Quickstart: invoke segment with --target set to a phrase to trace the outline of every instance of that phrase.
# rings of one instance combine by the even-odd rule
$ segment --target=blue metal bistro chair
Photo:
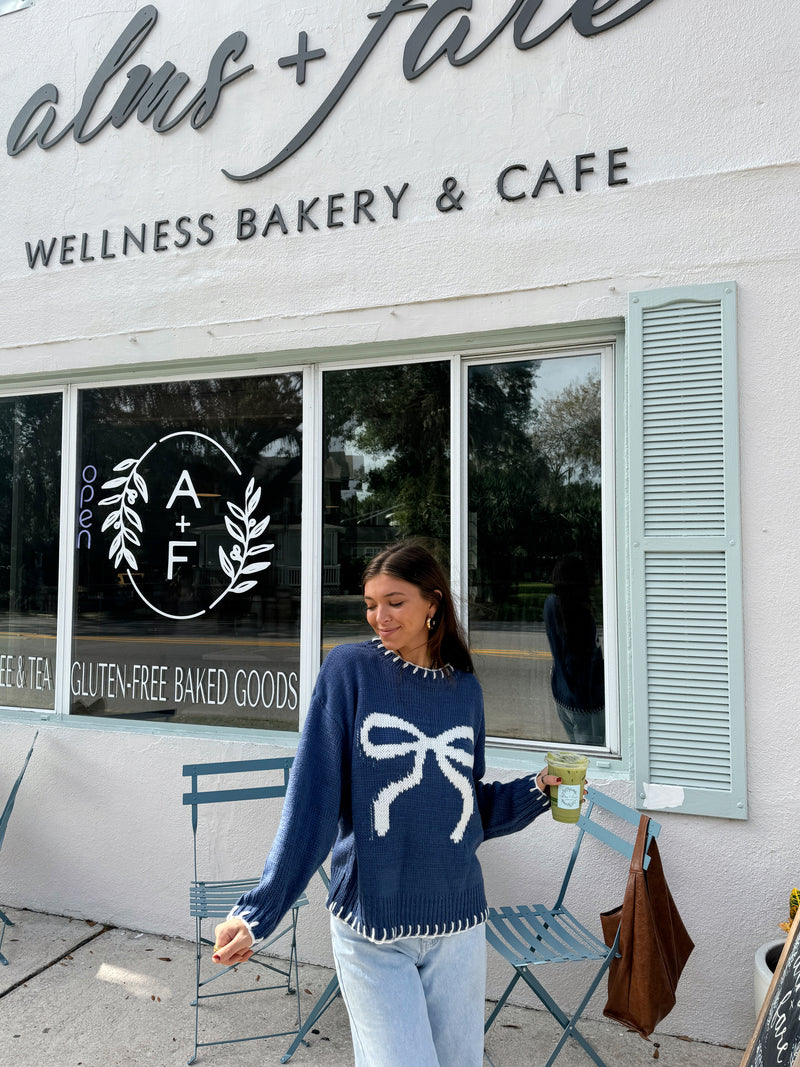
[[[320,996],[317,1002],[298,1031],[287,1051],[281,1059],[281,1063],[287,1063],[301,1043],[306,1044],[305,1037],[341,993],[338,977],[335,973]],[[321,865],[317,870],[327,890],[329,888],[330,879]]]
[[[294,902],[281,928],[268,939],[248,961],[279,976],[277,983],[243,988],[226,988],[226,976],[237,967],[223,967],[211,963],[211,951],[203,952],[214,943],[202,933],[204,920],[213,920],[214,924],[225,918],[240,896],[258,884],[259,877],[233,881],[201,880],[198,871],[198,809],[202,805],[249,801],[285,797],[293,758],[286,758],[185,765],[182,774],[191,778],[191,791],[183,795],[183,805],[191,805],[194,855],[194,878],[190,887],[190,913],[195,918],[196,934],[195,1045],[189,1065],[195,1062],[199,1048],[232,1043],[298,1035],[301,1028],[301,1016],[298,977],[296,932],[300,908],[309,903],[305,893]],[[270,991],[283,988],[285,994],[296,996],[297,1014],[295,1027],[252,1036],[199,1041],[199,1013],[201,1001],[219,997]],[[280,783],[271,785],[200,790],[199,777],[275,771],[280,772]],[[263,954],[280,943],[288,956],[287,962]],[[206,992],[211,983],[219,981],[214,992]]]
[[[491,908],[486,931],[488,943],[511,965],[515,973],[485,1025],[488,1032],[518,981],[522,979],[562,1027],[563,1033],[544,1067],[551,1067],[569,1038],[574,1038],[598,1067],[608,1067],[598,1053],[577,1028],[578,1021],[618,952],[619,930],[613,944],[610,948],[567,909],[564,902],[582,844],[587,834],[631,862],[634,844],[608,828],[607,820],[597,821],[598,812],[604,812],[634,827],[634,841],[640,820],[639,812],[588,786],[586,803],[578,822],[578,834],[556,902],[553,907],[537,904]],[[571,1017],[557,1004],[533,973],[533,969],[548,964],[598,960],[599,967],[577,1009]],[[660,831],[660,825],[650,820],[646,849]],[[645,854],[645,868],[649,863],[649,856]]]
[[[37,730],[20,772],[12,788],[0,818],[0,847],[1,849],[17,794],[29,763],[38,734]],[[0,948],[1,950],[6,927],[11,927],[15,925],[1,909],[0,912]],[[8,961],[0,950],[0,964],[8,966]]]

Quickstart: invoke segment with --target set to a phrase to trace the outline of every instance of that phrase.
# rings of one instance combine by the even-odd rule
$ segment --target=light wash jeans
[[[350,1021],[356,1067],[483,1067],[486,964],[485,930],[483,925],[452,935],[433,938],[405,938],[386,944],[373,944],[332,915],[331,934],[337,973]]]

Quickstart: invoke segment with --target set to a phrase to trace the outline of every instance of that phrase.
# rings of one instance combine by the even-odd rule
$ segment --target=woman
[[[377,636],[368,642],[333,648],[321,668],[295,759],[280,826],[258,887],[241,898],[228,919],[217,928],[215,959],[226,965],[246,960],[255,944],[270,934],[333,846],[328,906],[337,972],[349,1014],[357,1067],[481,1067],[483,1056],[486,898],[476,851],[483,840],[521,830],[550,807],[546,789],[560,780],[543,772],[507,784],[483,783],[485,732],[482,695],[443,572],[430,552],[414,543],[400,543],[376,557],[362,577],[367,620]]]
[[[587,746],[602,746],[605,742],[605,725],[604,662],[590,597],[590,579],[583,563],[578,557],[570,556],[559,560],[554,569],[552,580],[555,592],[545,600],[543,612],[545,628],[553,659],[551,689],[559,718],[570,742]]]

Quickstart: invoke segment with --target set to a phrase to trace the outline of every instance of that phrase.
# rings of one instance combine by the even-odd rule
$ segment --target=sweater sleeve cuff
[[[528,787],[528,802],[525,806],[528,810],[531,819],[543,813],[551,808],[551,803],[549,795],[542,790],[538,785],[537,781],[538,773],[528,777],[527,781]]]

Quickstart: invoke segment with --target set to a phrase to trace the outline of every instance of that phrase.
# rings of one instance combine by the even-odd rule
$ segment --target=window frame
[[[436,362],[450,364],[451,453],[452,457],[454,399],[457,395],[458,365],[460,357],[457,353],[431,353],[408,357],[401,355],[324,362],[313,365],[315,409],[308,421],[311,429],[314,469],[313,486],[309,487],[313,510],[308,512],[315,516],[313,523],[303,523],[303,536],[309,536],[310,559],[313,569],[314,586],[310,591],[309,611],[304,617],[308,619],[311,639],[306,642],[304,656],[301,643],[301,693],[299,729],[303,728],[313,688],[321,663],[322,630],[323,550],[323,483],[322,456],[324,439],[323,416],[324,374],[342,371],[379,369],[391,366],[406,366]],[[455,463],[451,461],[451,513],[450,532],[451,562],[456,560],[453,492]],[[303,675],[307,677],[307,699],[303,700]],[[313,533],[304,529],[309,525],[314,526]]]
[[[62,394],[61,515],[74,515],[77,504],[77,398],[82,389],[101,389],[119,385],[241,377],[270,373],[297,373],[303,376],[304,438],[302,513],[321,515],[322,374],[330,370],[436,361],[451,362],[451,441],[461,442],[465,428],[466,380],[468,362],[513,358],[539,358],[537,353],[566,354],[600,346],[618,352],[623,350],[625,322],[620,318],[559,325],[517,328],[350,346],[212,358],[201,368],[188,355],[154,366],[89,368],[63,372],[9,376],[0,388],[0,395],[24,395],[42,392]],[[300,653],[299,716],[298,731],[274,731],[216,725],[178,724],[130,720],[122,722],[99,717],[88,719],[69,714],[70,669],[57,671],[55,709],[42,712],[43,718],[78,728],[213,739],[243,740],[294,748],[319,668],[321,625],[321,523],[303,522],[301,600],[304,622]],[[71,613],[74,566],[71,523],[61,521],[59,552],[70,564],[62,569],[57,612],[57,648],[66,664],[71,656],[73,629]],[[539,754],[553,744],[486,738],[495,768],[527,769],[540,763]],[[614,754],[593,750],[590,758],[613,775],[626,777],[627,738],[617,716],[612,726],[619,738]],[[458,593],[466,582],[461,543],[465,532],[463,522],[451,522],[452,588]],[[461,515],[465,498],[464,448],[459,445],[460,461],[451,463],[451,515]],[[608,405],[614,425],[620,408],[619,371],[614,375],[613,392],[603,383],[604,419]],[[0,720],[29,721],[31,709],[0,707]],[[610,467],[604,450],[604,467],[618,479],[618,464],[612,432],[604,436],[612,456]],[[607,562],[610,554],[614,572],[618,572],[611,544],[604,539],[604,575],[613,573]],[[604,577],[604,597],[617,606],[617,592]],[[615,544],[621,503],[604,520],[613,522]],[[615,657],[612,673],[619,674]]]
[[[457,499],[459,520],[453,532],[459,546],[453,545],[452,558],[459,561],[459,569],[451,577],[461,610],[461,621],[466,631],[468,624],[468,576],[466,562],[468,555],[468,379],[470,367],[532,360],[599,355],[601,370],[601,468],[603,599],[604,650],[612,650],[614,655],[605,655],[606,679],[606,744],[602,749],[557,742],[559,748],[586,752],[593,757],[620,758],[622,751],[620,672],[618,576],[622,569],[618,567],[617,440],[618,382],[617,363],[618,342],[615,337],[600,341],[556,344],[546,343],[487,349],[483,352],[466,355],[460,359],[459,389],[457,418],[454,422],[452,440],[458,442],[459,465],[454,474],[459,483],[453,487],[453,500]],[[553,748],[553,741],[501,737],[487,733],[487,745],[502,751],[539,753]]]
[[[255,365],[234,368],[218,366],[196,374],[191,366],[180,372],[158,375],[117,375],[68,383],[61,387],[21,388],[0,391],[1,397],[61,392],[62,398],[61,515],[58,548],[60,564],[56,627],[56,664],[67,664],[63,669],[55,668],[54,709],[35,709],[35,713],[73,723],[83,717],[71,713],[70,667],[73,655],[75,562],[74,524],[64,518],[77,514],[78,494],[79,418],[80,394],[84,391],[108,389],[120,386],[191,381],[207,381],[222,377],[229,379],[257,377],[263,375],[297,374],[302,377],[304,426],[310,421],[307,397],[313,367],[307,364],[275,364],[263,368]],[[198,731],[220,737],[260,736],[297,738],[298,731],[252,730],[248,728],[191,724],[158,724],[134,720],[127,724],[135,729],[160,733],[193,734]],[[304,662],[304,641],[300,640],[298,704],[303,708],[310,697],[313,681]],[[303,522],[301,532],[301,558],[311,560],[315,558],[306,543],[308,524]],[[306,442],[304,437],[302,508],[306,508],[307,470]],[[90,720],[106,729],[126,728],[119,722],[101,717]],[[305,565],[301,572],[301,611],[305,604]],[[27,709],[3,705],[0,714],[10,711],[31,712]]]

